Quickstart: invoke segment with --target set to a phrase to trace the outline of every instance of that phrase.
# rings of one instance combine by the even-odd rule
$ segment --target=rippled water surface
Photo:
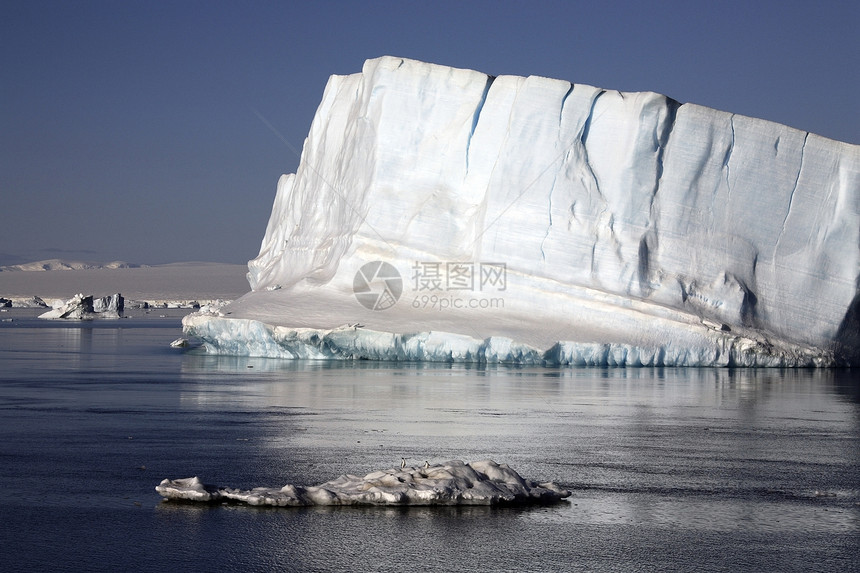
[[[668,369],[551,369],[402,364],[297,362],[208,356],[171,349],[167,344],[181,333],[175,317],[75,324],[38,322],[24,317],[0,323],[0,508],[0,553],[6,571],[65,570],[432,571],[860,571],[860,387],[849,371]],[[266,509],[232,505],[196,506],[162,502],[154,489],[161,479],[199,475],[205,482],[240,487],[319,484],[345,473],[362,474],[399,465],[402,457],[411,465],[455,459],[491,459],[509,464],[527,478],[555,481],[575,491],[569,502],[538,508],[358,508]]]

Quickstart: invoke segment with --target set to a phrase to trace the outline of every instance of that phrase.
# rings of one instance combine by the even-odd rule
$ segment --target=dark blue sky
[[[850,143],[860,143],[860,3],[855,1],[619,2],[316,2],[5,1],[0,24],[0,264],[55,258],[152,263],[197,260],[243,263],[257,255],[280,173],[295,171],[299,159],[258,116],[257,112],[296,148],[300,149],[329,75],[359,72],[365,59],[388,54],[472,69],[492,74],[540,75],[624,91],[654,90],[676,99],[779,122]]]

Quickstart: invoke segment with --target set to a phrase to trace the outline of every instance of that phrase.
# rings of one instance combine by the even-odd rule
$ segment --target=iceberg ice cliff
[[[305,142],[297,173],[282,176],[258,258],[249,262],[251,292],[218,312],[189,315],[184,324],[186,333],[200,337],[209,352],[284,357],[466,361],[600,365],[830,366],[857,363],[860,356],[858,277],[860,273],[860,148],[778,124],[679,102],[655,93],[625,93],[540,77],[488,76],[482,73],[391,57],[366,61],[361,74],[331,76]]]

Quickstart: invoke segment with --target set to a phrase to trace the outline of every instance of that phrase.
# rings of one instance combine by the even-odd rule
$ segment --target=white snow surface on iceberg
[[[185,331],[201,338],[209,352],[289,357],[488,361],[562,364],[824,366],[857,361],[860,260],[860,148],[770,122],[679,102],[655,93],[625,93],[540,77],[497,76],[391,57],[366,61],[362,73],[330,78],[303,149],[297,173],[282,176],[259,255],[249,263],[251,292],[216,314],[188,316]],[[394,266],[402,279],[402,292],[389,292],[385,310],[365,309],[354,295],[359,268],[379,260]],[[390,283],[377,277],[369,284],[371,295]]]
[[[376,471],[362,477],[347,474],[318,486],[303,486],[287,485],[280,488],[260,487],[246,490],[204,485],[197,477],[163,481],[155,488],[165,499],[206,502],[233,500],[251,505],[285,506],[342,505],[486,505],[554,503],[570,496],[570,492],[550,482],[540,484],[523,478],[509,466],[489,460],[467,463],[457,460],[453,460],[440,464]]]

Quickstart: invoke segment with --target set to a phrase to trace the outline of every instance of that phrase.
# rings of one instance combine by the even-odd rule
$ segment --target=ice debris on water
[[[467,463],[457,460],[436,464],[425,463],[422,468],[408,467],[403,462],[400,468],[375,471],[363,477],[347,474],[317,486],[286,485],[280,488],[259,487],[248,490],[206,485],[197,477],[178,479],[164,479],[155,490],[167,500],[203,502],[235,501],[257,506],[419,505],[492,505],[549,504],[558,502],[570,496],[571,492],[551,482],[539,483],[525,479],[507,465],[488,460]]]

